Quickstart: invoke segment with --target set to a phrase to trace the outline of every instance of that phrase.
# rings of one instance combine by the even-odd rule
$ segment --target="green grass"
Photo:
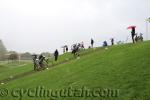
[[[7,78],[11,76],[17,75],[22,73],[27,72],[33,69],[31,66],[32,66],[32,63],[30,62],[21,62],[20,64],[17,62],[9,63],[5,62],[7,63],[0,63],[0,74],[1,72],[0,76],[0,80]]]
[[[119,89],[119,96],[117,97],[86,97],[88,98],[82,97],[69,97],[63,98],[65,97],[56,98],[56,100],[149,100],[150,98],[150,65],[150,42],[148,41],[146,42],[134,44],[128,44],[116,46],[108,47],[108,49],[102,48],[98,49],[100,50],[87,50],[82,52],[91,52],[88,54],[83,56],[82,55],[80,59],[71,60],[70,62],[53,67],[48,70],[46,70],[36,73],[30,75],[16,80],[10,81],[10,82],[3,85],[0,85],[0,88],[5,88],[9,90],[9,92],[11,92],[11,90],[18,89],[24,89],[35,88],[38,86],[43,86],[47,89],[64,89],[70,87],[76,88],[80,88],[84,86],[92,90],[99,89]],[[21,100],[50,100],[49,97],[36,97],[38,98],[29,97],[27,95],[23,96]],[[19,100],[19,97],[12,97],[10,93],[8,93],[10,94],[6,97],[0,98],[2,100]],[[62,57],[60,57],[60,60],[64,60],[67,57],[71,57],[70,53],[65,55],[62,55]]]
[[[14,62],[11,62],[11,60],[8,64],[8,61],[2,61],[4,62],[0,62],[0,74],[1,72],[0,76],[0,80],[2,80],[8,78],[12,76],[14,76],[24,73],[31,71],[33,71],[33,63],[30,62],[32,61],[21,61],[19,64],[18,61]],[[60,55],[58,61],[56,62],[54,61],[54,57],[52,58],[50,58],[49,63],[50,67],[51,65],[55,65],[68,60],[75,59],[75,57],[69,52],[67,53],[66,53],[62,55]],[[81,56],[83,54],[89,53],[94,51],[91,49],[87,49],[89,50],[84,50],[80,51]]]

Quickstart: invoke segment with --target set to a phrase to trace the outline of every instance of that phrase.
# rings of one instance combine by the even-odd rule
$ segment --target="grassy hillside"
[[[33,69],[33,65],[32,61],[23,61],[25,60],[21,61],[20,64],[18,61],[14,62],[9,62],[8,64],[8,61],[1,61],[0,64],[0,74],[1,72],[0,76],[0,80],[6,79],[8,78],[17,76],[21,74],[27,73],[34,72]],[[54,61],[54,57],[50,58],[49,61],[49,67],[58,65],[59,64],[64,63],[68,61],[73,60],[76,58],[69,52],[70,53],[66,53],[64,54],[59,56],[59,58],[57,62]],[[94,52],[93,51],[92,49],[87,49],[89,50],[81,50],[80,53],[81,56]],[[95,50],[97,50],[96,48]]]
[[[47,90],[48,89],[58,90],[63,89],[67,89],[70,87],[77,90],[74,97],[61,97],[54,95],[53,94],[53,99],[60,100],[149,100],[150,98],[149,94],[150,92],[150,66],[149,68],[150,62],[150,42],[143,42],[145,43],[129,44],[116,46],[108,47],[108,49],[102,48],[95,50],[92,51],[90,50],[84,52],[93,52],[82,56],[78,59],[72,60],[66,63],[58,65],[47,70],[32,74],[31,75],[14,80],[2,85],[0,85],[0,88],[4,88],[8,90],[9,90],[9,95],[6,97],[0,97],[1,100],[20,100],[18,99],[25,100],[51,100],[49,96],[42,97],[44,96],[29,97],[25,90],[29,89],[33,90],[31,94],[35,92],[34,89],[39,86],[40,86]],[[99,95],[91,95],[88,97],[79,97],[79,89],[83,87],[85,87],[93,91],[100,89],[102,90],[102,92],[96,94],[101,94]],[[104,93],[104,89],[116,90],[120,92],[119,93],[116,97],[103,95],[107,93]],[[12,96],[12,90],[19,90],[15,93],[16,98]],[[67,58],[64,56],[70,57],[72,57],[71,56],[67,54],[63,56],[62,56],[61,60]],[[24,95],[21,94],[24,93]]]

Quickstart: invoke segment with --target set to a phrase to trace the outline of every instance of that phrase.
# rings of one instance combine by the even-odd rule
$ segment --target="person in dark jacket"
[[[134,44],[135,42],[134,38],[135,34],[135,27],[132,27],[131,34],[132,40]]]
[[[91,38],[91,46],[93,49],[94,42],[93,38],[92,40]]]
[[[107,41],[104,41],[103,43],[103,47],[104,47],[108,46]]]
[[[57,49],[56,49],[54,53],[55,59],[56,62],[58,59],[58,57],[59,53]]]
[[[38,67],[38,63],[39,64],[37,55],[36,54],[31,56],[33,56],[34,69],[35,71]]]
[[[68,52],[68,46],[66,44],[66,52]]]
[[[111,38],[111,45],[114,45],[114,38]]]
[[[39,62],[40,68],[44,68],[44,64],[45,56],[42,55],[42,53],[39,57]]]

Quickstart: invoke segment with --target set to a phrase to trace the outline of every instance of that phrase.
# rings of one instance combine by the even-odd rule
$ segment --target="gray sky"
[[[102,44],[102,41],[106,40],[110,41],[110,37],[114,37],[116,41],[121,40],[126,40],[127,36],[130,36],[130,31],[125,29],[128,25],[137,25],[137,30],[135,31],[144,33],[144,37],[146,36],[145,33],[146,21],[145,23],[146,18],[150,17],[150,0],[0,0],[0,39],[2,39],[8,50],[14,50],[20,52],[26,52],[26,51],[39,53],[47,51],[52,52],[57,48],[57,49],[61,50],[60,47],[66,44],[70,46],[71,44],[84,41],[86,48],[90,43],[90,39],[93,38],[97,44],[94,45],[98,46]],[[150,24],[149,29],[150,31]]]

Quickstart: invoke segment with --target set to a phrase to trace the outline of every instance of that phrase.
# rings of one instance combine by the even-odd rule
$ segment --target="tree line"
[[[2,40],[0,40],[0,61],[12,61],[25,60],[31,60],[32,58],[32,54],[28,52],[23,53],[19,53],[15,51],[8,51],[4,45]],[[50,56],[51,54],[48,52],[43,52],[42,54],[46,56]]]

